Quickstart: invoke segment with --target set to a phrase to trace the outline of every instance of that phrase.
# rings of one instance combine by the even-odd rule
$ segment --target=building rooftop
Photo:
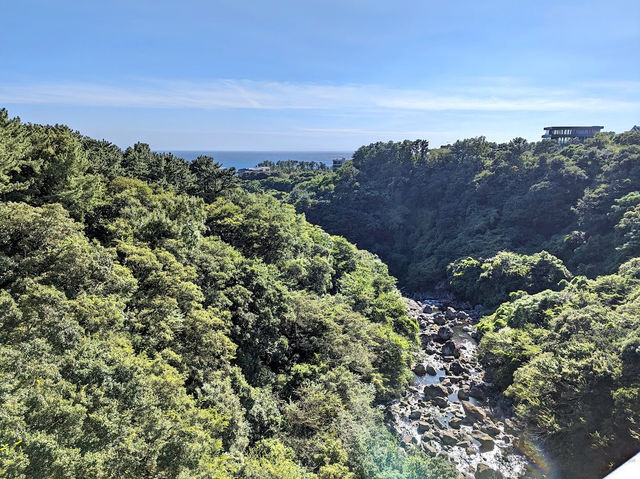
[[[579,129],[598,129],[600,130],[604,128],[604,126],[547,126],[549,127],[544,127],[544,130],[559,129],[574,129],[572,130]]]
[[[544,128],[545,132],[542,136],[543,139],[549,139],[554,140],[560,143],[568,143],[577,140],[582,140],[593,137],[597,133],[605,127],[603,126],[549,126]]]

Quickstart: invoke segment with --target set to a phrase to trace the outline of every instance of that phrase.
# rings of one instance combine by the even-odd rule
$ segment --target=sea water
[[[221,163],[224,167],[247,168],[253,167],[264,161],[269,161],[274,162],[287,160],[306,161],[313,161],[326,164],[331,165],[333,159],[342,157],[348,159],[352,157],[353,151],[204,151],[164,150],[161,152],[171,153],[188,161],[192,161],[202,155],[213,157],[215,161]]]

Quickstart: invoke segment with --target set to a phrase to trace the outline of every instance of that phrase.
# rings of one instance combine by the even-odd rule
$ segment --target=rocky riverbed
[[[457,309],[435,300],[414,301],[406,300],[409,313],[419,321],[421,333],[422,352],[415,358],[413,383],[402,398],[390,405],[389,410],[392,426],[407,447],[420,447],[430,454],[443,456],[455,464],[462,476],[477,479],[518,478],[527,476],[528,460],[514,447],[518,442],[516,426],[495,403],[490,384],[485,381],[485,373],[477,360],[475,326],[479,315],[477,310]]]

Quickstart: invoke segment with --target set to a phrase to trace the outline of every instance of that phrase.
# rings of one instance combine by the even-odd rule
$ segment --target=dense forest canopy
[[[640,447],[640,132],[604,135],[567,145],[518,139],[501,145],[476,137],[431,151],[425,141],[378,143],[362,147],[336,172],[317,164],[290,162],[270,164],[271,172],[241,177],[204,155],[190,162],[140,143],[123,150],[109,142],[91,139],[66,127],[25,124],[0,109],[0,476],[9,478],[72,477],[387,479],[454,478],[458,473],[443,460],[402,448],[386,427],[380,406],[399,396],[409,383],[411,356],[418,346],[416,321],[408,317],[394,278],[378,257],[351,244],[379,253],[407,292],[443,287],[461,299],[487,308],[478,326],[481,359],[496,388],[513,404],[515,415],[553,455],[563,477],[599,477]]]
[[[560,145],[549,140],[532,143],[520,138],[501,144],[490,142],[481,137],[458,141],[451,145],[431,150],[424,140],[372,144],[361,147],[343,167],[334,172],[321,171],[312,176],[306,171],[281,172],[248,183],[250,188],[266,190],[291,203],[311,221],[333,233],[344,235],[361,247],[380,255],[407,291],[429,290],[446,278],[447,265],[464,257],[489,258],[504,250],[530,254],[544,250],[561,259],[574,274],[594,275],[614,272],[624,261],[640,253],[638,210],[640,201],[640,131],[619,134],[601,134],[584,142]]]
[[[123,151],[111,143],[88,138],[63,126],[24,124],[0,110],[0,476],[7,478],[311,478],[323,479],[457,477],[454,469],[417,451],[406,453],[385,427],[377,405],[398,395],[409,382],[411,353],[416,344],[417,324],[408,317],[394,280],[375,256],[307,222],[300,213],[271,197],[241,190],[235,173],[206,156],[189,163],[170,154],[157,154],[141,142]]]
[[[640,131],[605,134],[563,145],[548,140],[532,143],[519,138],[499,145],[479,136],[430,151],[425,141],[376,143],[360,148],[342,168],[332,172],[282,171],[246,182],[249,189],[268,192],[293,205],[313,222],[381,256],[406,292],[425,291],[438,287],[454,293],[460,299],[485,306],[486,314],[480,324],[480,358],[493,376],[495,386],[514,402],[515,413],[553,456],[562,477],[600,478],[611,468],[640,449],[640,272]]]

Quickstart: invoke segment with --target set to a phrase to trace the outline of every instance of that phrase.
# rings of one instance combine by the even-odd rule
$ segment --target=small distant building
[[[240,175],[256,174],[261,173],[269,173],[270,171],[270,167],[266,166],[262,166],[260,167],[244,168],[238,169],[237,173]]]
[[[542,139],[550,139],[558,142],[559,143],[566,143],[576,139],[578,140],[582,140],[593,137],[595,134],[600,132],[605,127],[601,126],[550,126],[544,128],[546,134],[542,135]]]
[[[344,164],[346,160],[344,157],[340,157],[342,158],[334,158],[332,164],[332,169],[335,170],[336,170],[342,167]]]

